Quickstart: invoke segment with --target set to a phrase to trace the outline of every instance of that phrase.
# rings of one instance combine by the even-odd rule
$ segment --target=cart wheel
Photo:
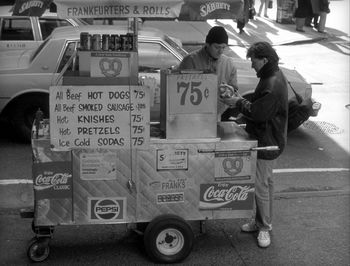
[[[47,239],[37,238],[35,237],[30,240],[27,251],[27,255],[31,261],[32,260],[34,262],[40,262],[46,260],[49,255],[50,250]]]
[[[174,215],[163,215],[156,218],[147,226],[144,237],[145,250],[152,260],[164,263],[172,263],[179,262],[186,258],[191,251],[193,246],[194,236],[192,229],[188,223],[183,219]]]
[[[36,234],[37,232],[34,222],[34,220],[33,218],[31,225],[32,232]]]

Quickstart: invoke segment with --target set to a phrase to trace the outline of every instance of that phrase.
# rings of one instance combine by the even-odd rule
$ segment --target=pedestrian
[[[251,138],[257,139],[259,147],[270,146],[278,146],[279,149],[274,151],[260,150],[257,153],[257,157],[255,187],[255,214],[252,220],[248,223],[242,225],[241,230],[245,232],[253,232],[258,231],[258,243],[259,247],[267,247],[271,244],[270,232],[272,228],[273,200],[273,169],[275,160],[283,151],[285,147],[287,138],[288,98],[287,84],[286,79],[278,66],[279,58],[276,52],[268,42],[258,42],[251,45],[247,52],[247,57],[252,61],[252,68],[256,71],[257,75],[260,79],[256,88],[250,101],[245,99],[238,95],[225,99],[226,103],[236,108],[248,118],[246,122],[246,130]]]
[[[309,0],[297,0],[296,3],[295,17],[296,19],[296,31],[303,32],[305,32],[303,28],[304,24],[305,26],[305,21],[307,17],[312,17],[313,15],[312,7],[311,5],[311,1]]]
[[[264,8],[264,17],[268,18],[268,14],[267,14],[269,2],[271,0],[260,0],[260,4],[258,12],[258,16],[261,16],[262,11]]]
[[[329,0],[311,0],[312,8],[314,14],[319,17],[319,20],[317,24],[316,22],[316,26],[314,21],[314,27],[321,33],[325,33],[325,27],[327,15],[330,11],[329,6]]]
[[[305,18],[305,26],[310,27],[314,27],[316,30],[318,26],[319,15],[317,14],[313,14],[313,16],[309,16]]]
[[[245,26],[248,22],[250,18],[250,11],[254,6],[254,0],[244,0],[244,3],[242,11],[239,14],[237,18],[237,28],[239,29],[239,33],[241,34],[245,32],[244,29]]]
[[[178,68],[179,70],[194,69],[198,70],[209,71],[217,75],[218,91],[218,96],[219,94],[221,87],[228,87],[232,90],[237,87],[237,70],[234,64],[233,58],[227,56],[223,54],[228,45],[228,35],[225,29],[220,26],[214,26],[209,31],[206,37],[204,46],[200,49],[191,53],[184,58],[183,59]],[[218,97],[218,120],[221,121],[221,115],[228,107],[219,96]]]

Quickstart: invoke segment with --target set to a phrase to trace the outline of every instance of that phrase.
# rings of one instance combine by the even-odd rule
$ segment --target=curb
[[[283,192],[275,192],[274,195],[274,199],[286,199],[301,198],[320,197],[339,196],[346,196],[350,195],[350,190],[316,190],[314,191],[303,191]]]

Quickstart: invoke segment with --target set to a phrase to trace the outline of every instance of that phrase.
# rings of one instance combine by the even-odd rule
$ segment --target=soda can
[[[122,51],[126,51],[127,49],[127,44],[128,46],[127,41],[127,36],[125,35],[120,35],[120,50]]]
[[[81,50],[86,51],[92,50],[91,49],[91,35],[87,32],[81,32],[80,37],[80,46]]]
[[[102,37],[102,49],[103,51],[107,51],[109,50],[110,40],[110,35],[106,34],[103,34]]]
[[[94,51],[100,51],[101,49],[101,35],[99,34],[93,34],[91,44],[93,52]]]
[[[133,49],[133,45],[134,47],[133,42],[134,39],[133,34],[129,33],[127,33],[128,43],[128,49],[126,50],[132,51]]]
[[[114,51],[115,49],[115,44],[116,36],[117,35],[114,34],[110,35],[109,50]]]
[[[120,36],[116,34],[115,37],[114,46],[114,50],[116,51],[120,51],[121,49],[121,38]]]

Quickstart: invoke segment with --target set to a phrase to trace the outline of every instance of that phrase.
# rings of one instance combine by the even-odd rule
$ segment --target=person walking
[[[319,18],[319,20],[316,26],[314,22],[314,27],[321,33],[325,33],[325,27],[327,15],[330,11],[329,6],[329,0],[311,0],[311,2],[314,15],[315,13]]]
[[[259,147],[270,146],[278,146],[279,149],[274,151],[260,150],[257,153],[257,157],[255,187],[255,215],[251,221],[241,226],[242,232],[253,232],[258,231],[258,246],[263,248],[268,247],[271,243],[270,231],[272,230],[273,202],[273,168],[276,160],[283,151],[286,145],[287,139],[288,101],[288,90],[286,78],[278,66],[279,58],[276,52],[268,42],[258,42],[251,45],[247,52],[247,57],[252,61],[252,67],[256,72],[260,80],[253,94],[251,101],[243,98],[237,94],[233,97],[225,99],[226,104],[233,106],[240,112],[247,117],[246,124],[246,130],[251,138],[257,139]]]
[[[220,26],[214,26],[209,31],[206,37],[204,46],[200,49],[184,57],[178,67],[178,70],[186,70],[193,69],[213,72],[217,75],[218,95],[218,121],[220,121],[222,113],[229,107],[223,102],[222,97],[219,97],[221,88],[228,88],[233,91],[237,86],[237,70],[234,64],[233,58],[227,56],[223,54],[228,45],[228,36],[226,30]]]
[[[305,32],[303,28],[305,24],[305,21],[307,17],[312,17],[313,15],[312,7],[311,5],[311,1],[309,0],[297,0],[296,3],[295,17],[296,19],[296,31],[303,32]]]
[[[264,8],[264,17],[268,18],[268,14],[267,14],[269,2],[271,0],[260,0],[260,4],[258,12],[258,16],[261,16],[261,14]]]
[[[244,3],[242,11],[239,14],[237,20],[237,28],[239,29],[239,33],[241,34],[245,32],[244,29],[245,26],[248,22],[250,18],[250,9],[254,7],[254,0],[244,0]]]

